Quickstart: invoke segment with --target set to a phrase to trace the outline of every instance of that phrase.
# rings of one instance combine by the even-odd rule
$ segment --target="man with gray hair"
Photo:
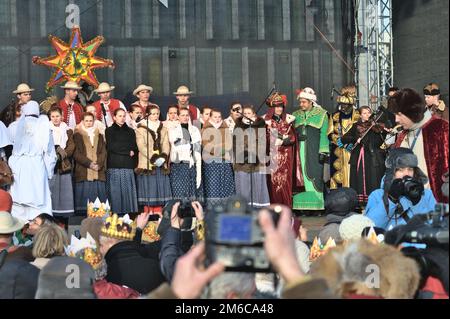
[[[251,299],[254,295],[256,291],[255,278],[255,273],[233,272],[227,272],[221,274],[212,281],[209,287],[209,290],[206,295],[208,299]]]

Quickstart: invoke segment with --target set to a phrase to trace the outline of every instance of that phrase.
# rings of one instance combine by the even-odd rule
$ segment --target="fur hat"
[[[413,259],[406,257],[394,247],[387,245],[375,245],[364,239],[360,239],[334,248],[311,265],[310,275],[315,278],[320,278],[325,279],[328,285],[334,294],[340,297],[349,297],[349,295],[369,296],[396,299],[409,299],[413,298],[419,286],[420,279],[420,275],[417,263]],[[377,280],[378,284],[374,287],[367,286],[367,282],[373,283],[370,276]]]
[[[421,96],[414,90],[409,88],[406,88],[396,92],[393,96],[389,98],[388,103],[388,109],[393,113],[401,113],[408,117],[415,123],[417,123],[423,120],[426,109],[425,103]]]
[[[384,181],[384,189],[389,190],[390,187],[394,178],[395,171],[400,168],[410,167],[414,169],[415,173],[415,177],[424,184],[424,185],[428,183],[428,178],[418,166],[418,160],[416,155],[409,148],[395,148],[390,150],[386,159],[385,163],[386,169]]]

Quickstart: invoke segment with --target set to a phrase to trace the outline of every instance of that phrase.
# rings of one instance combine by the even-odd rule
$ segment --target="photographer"
[[[177,201],[172,207],[170,214],[170,227],[165,232],[162,237],[162,240],[160,256],[160,268],[165,278],[171,283],[175,268],[175,264],[179,257],[185,254],[182,246],[183,238],[182,226],[184,223],[184,218],[180,217],[180,208],[181,202]],[[194,201],[191,204],[195,214],[196,222],[196,234],[197,240],[203,240],[203,209],[199,202]]]
[[[424,186],[429,180],[418,166],[418,160],[411,150],[406,148],[399,148],[390,150],[386,163],[386,172],[381,188],[372,192],[369,197],[366,209],[366,216],[372,219],[376,226],[385,229],[389,229],[400,224],[404,224],[415,215],[420,214],[424,214],[434,210],[436,201],[430,189],[424,189]]]

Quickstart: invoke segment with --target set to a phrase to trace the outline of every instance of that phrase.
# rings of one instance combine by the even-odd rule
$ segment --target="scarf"
[[[68,138],[67,132],[68,126],[65,122],[61,122],[59,126],[55,126],[50,120],[50,130],[51,128],[54,144],[55,146],[59,146],[63,149],[65,149],[67,144]]]
[[[210,121],[209,122],[215,129],[219,129],[222,125],[223,121],[221,121],[218,123],[214,123]]]
[[[89,138],[91,145],[94,146],[94,144],[95,132],[97,128],[95,126],[88,128],[85,127],[83,123],[81,123],[81,127],[84,132],[86,132]]]

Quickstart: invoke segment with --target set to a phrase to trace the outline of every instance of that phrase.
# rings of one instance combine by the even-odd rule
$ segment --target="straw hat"
[[[10,213],[2,211],[1,213],[0,211],[0,234],[9,234],[13,233],[18,230],[22,229],[24,227],[24,223],[18,219],[12,216]]]
[[[137,96],[139,92],[146,90],[151,92],[150,93],[154,92],[153,91],[153,88],[151,86],[147,86],[147,85],[142,84],[140,85],[133,91],[133,95]]]
[[[98,94],[100,93],[104,93],[113,91],[115,88],[115,86],[110,86],[107,82],[103,82],[99,84],[98,88],[93,91]]]
[[[62,89],[69,89],[80,90],[83,88],[79,86],[78,85],[76,82],[72,81],[67,81],[64,86],[61,86]]]
[[[190,95],[194,93],[195,92],[190,91],[188,87],[186,86],[182,86],[178,87],[178,88],[176,92],[173,92],[174,95]]]
[[[18,85],[15,91],[11,92],[14,94],[19,94],[23,93],[30,92],[34,91],[34,89],[29,87],[29,85],[25,83],[22,83]]]

